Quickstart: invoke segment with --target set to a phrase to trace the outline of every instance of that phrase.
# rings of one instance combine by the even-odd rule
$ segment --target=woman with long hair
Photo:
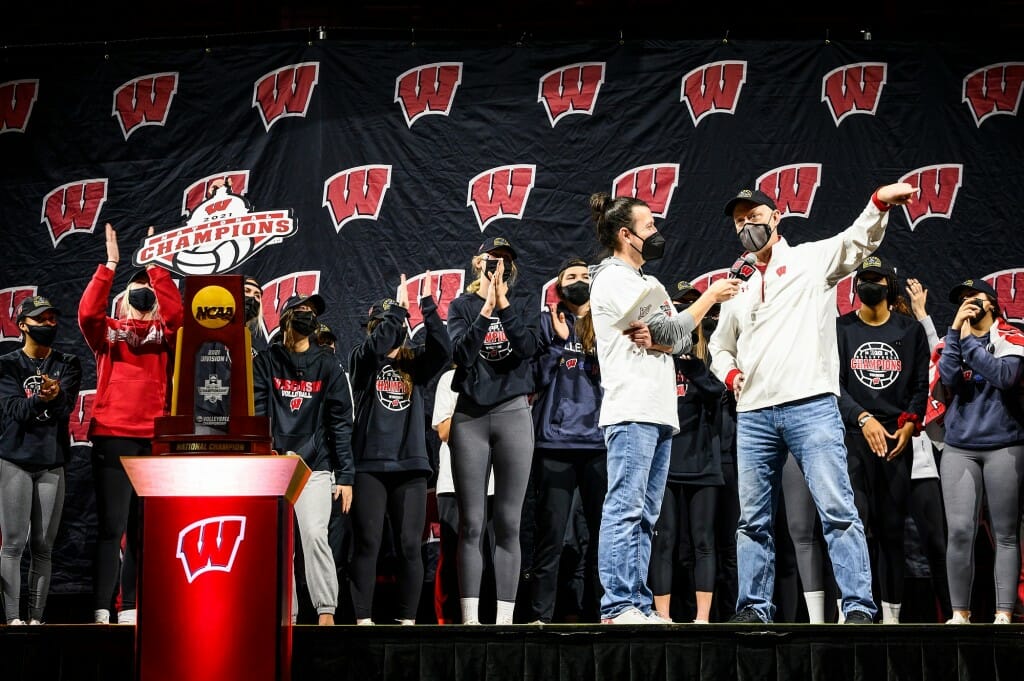
[[[134,272],[120,300],[115,318],[106,313],[120,253],[114,228],[106,224],[107,261],[98,267],[79,302],[78,319],[84,338],[95,356],[97,381],[95,401],[88,433],[92,446],[92,469],[96,495],[98,531],[94,569],[94,623],[107,624],[120,593],[119,623],[136,623],[138,498],[121,464],[121,456],[150,455],[155,419],[168,413],[170,378],[173,369],[174,337],[184,318],[180,293],[166,270],[152,265]],[[126,543],[121,561],[122,536]]]

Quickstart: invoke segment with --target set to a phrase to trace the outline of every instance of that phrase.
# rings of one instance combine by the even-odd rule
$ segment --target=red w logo
[[[336,231],[340,232],[343,225],[350,220],[365,218],[374,220],[378,218],[384,196],[390,186],[392,166],[388,165],[369,165],[347,169],[331,176],[324,184],[323,206],[329,209]]]
[[[303,397],[292,397],[289,403],[291,411],[294,412],[298,411],[301,407],[304,399]]]
[[[38,97],[39,83],[38,79],[26,79],[0,83],[0,134],[7,132],[25,132],[35,102]]]
[[[983,280],[990,284],[996,292],[998,301],[1004,317],[1011,322],[1019,323],[1024,322],[1024,268],[1014,268],[995,272],[984,277]]]
[[[78,395],[75,409],[70,414],[69,432],[71,446],[92,446],[91,442],[88,438],[88,431],[92,416],[96,390],[91,388],[90,390],[81,390]]]
[[[225,182],[229,185],[231,194],[244,196],[246,191],[249,178],[249,170],[242,170],[210,175],[195,182],[184,191],[181,215],[190,216],[196,208],[212,195],[212,187],[215,182]]]
[[[24,299],[37,295],[37,286],[21,286],[0,289],[0,341],[18,341],[21,336],[21,332],[16,323],[17,311]]]
[[[319,62],[309,62],[284,67],[264,75],[255,83],[253,105],[258,108],[262,120],[267,131],[278,120],[286,116],[294,116],[305,117],[313,90],[318,81]]]
[[[941,217],[950,218],[958,191],[962,183],[963,168],[962,164],[944,164],[924,167],[913,171],[904,176],[900,181],[908,183],[920,190],[915,202],[904,206],[912,232],[920,220],[929,217]]]
[[[822,82],[822,101],[826,103],[837,127],[849,115],[857,113],[875,114],[882,89],[886,82],[887,74],[887,64],[882,62],[862,62],[836,68],[825,75]]]
[[[201,574],[212,571],[231,572],[240,543],[244,539],[246,520],[246,516],[215,516],[192,523],[179,532],[176,556],[182,561],[187,580],[190,584]]]
[[[854,272],[846,276],[837,283],[836,288],[836,297],[837,311],[838,315],[842,315],[852,311],[860,307],[860,303],[854,283],[856,273]]]
[[[550,310],[556,309],[560,299],[557,293],[557,276],[546,282],[542,287],[540,299],[541,301],[541,312],[550,314]]]
[[[99,213],[107,197],[107,178],[97,178],[70,183],[57,187],[43,198],[42,222],[47,225],[54,247],[66,236],[73,232],[93,232],[96,226]]]
[[[686,103],[695,127],[707,115],[714,113],[734,113],[742,87],[746,79],[747,61],[719,61],[696,68],[683,76],[681,88],[681,101]]]
[[[811,210],[815,194],[821,182],[821,164],[806,163],[782,166],[767,172],[760,176],[756,182],[758,189],[774,199],[782,217],[795,216],[807,218]]]
[[[654,217],[665,218],[667,215],[667,209],[679,179],[679,164],[653,164],[635,168],[621,174],[613,180],[612,197],[626,196],[639,199],[647,203]]]
[[[280,317],[279,311],[287,299],[295,295],[316,293],[319,289],[320,271],[308,271],[289,274],[272,280],[264,284],[261,301],[264,332],[268,338],[278,329]]]
[[[400,104],[405,119],[409,127],[421,117],[430,114],[449,115],[457,87],[461,84],[462,62],[439,62],[416,67],[405,72],[396,78],[394,101]]]
[[[965,77],[963,83],[963,102],[967,104],[978,127],[989,117],[999,114],[1016,115],[1019,107],[1024,79],[1024,62],[1004,62],[990,65],[977,70]]]
[[[463,290],[465,282],[465,269],[452,269],[450,270],[431,271],[430,275],[432,295],[438,307],[438,313],[442,320],[447,321],[449,307],[451,302],[460,295]],[[426,273],[422,273],[406,281],[409,304],[407,321],[410,331],[410,336],[414,336],[423,325],[423,314],[419,304],[421,288]]]
[[[126,141],[134,130],[144,125],[165,125],[171,102],[177,90],[178,80],[178,72],[169,72],[138,77],[125,83],[115,90],[112,115],[116,117]]]
[[[528,197],[534,185],[536,165],[510,165],[495,168],[482,172],[470,180],[466,206],[472,206],[482,233],[494,219],[508,217],[522,219]]]
[[[600,88],[605,78],[605,62],[585,62],[569,65],[549,72],[541,77],[539,82],[538,101],[543,104],[552,127],[565,116],[572,114],[581,114],[592,115]]]

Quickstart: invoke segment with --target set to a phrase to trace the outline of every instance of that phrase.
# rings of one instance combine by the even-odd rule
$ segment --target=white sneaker
[[[41,625],[44,623],[39,620],[35,619],[30,619],[29,624],[30,626]]]
[[[105,609],[99,609],[94,611],[94,624],[110,624],[110,614],[109,610]]]
[[[356,619],[356,626],[372,626],[376,623],[370,618],[362,618],[360,619]]]
[[[992,623],[997,625],[1004,624],[1010,624],[1011,622],[1009,614],[1005,612],[998,612],[995,616],[994,622]]]
[[[695,624],[705,625],[709,624],[709,620],[701,619],[697,619],[693,620],[694,625]]]
[[[15,618],[7,623],[9,627],[10,626],[17,626],[26,625],[25,621],[18,618]]]
[[[120,611],[117,616],[117,623],[120,625],[135,625],[137,621],[137,609],[125,609],[127,610]]]
[[[674,622],[671,618],[667,618],[662,616],[656,611],[652,610],[651,614],[648,617],[652,624],[673,624]]]
[[[638,609],[634,607],[630,607],[612,618],[606,618],[602,619],[602,624],[653,624],[657,623]]]
[[[397,621],[399,625],[404,626],[413,626],[416,624],[415,619],[398,619]]]
[[[965,617],[962,613],[954,611],[953,615],[950,619],[945,622],[945,624],[961,625],[970,624],[970,620],[969,616]]]

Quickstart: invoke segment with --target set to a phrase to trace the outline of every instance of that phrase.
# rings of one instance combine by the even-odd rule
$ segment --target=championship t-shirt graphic
[[[902,369],[902,361],[894,348],[886,342],[872,341],[863,344],[855,351],[850,361],[850,372],[864,385],[875,390],[882,390],[893,384],[898,378]]]
[[[489,328],[485,336],[484,341],[479,354],[485,360],[492,362],[501,360],[510,355],[512,351],[510,343],[500,320],[496,318],[492,318]]]
[[[387,409],[393,411],[401,411],[409,407],[410,401],[405,384],[400,373],[391,364],[386,364],[379,370],[375,382],[375,390],[378,401]]]

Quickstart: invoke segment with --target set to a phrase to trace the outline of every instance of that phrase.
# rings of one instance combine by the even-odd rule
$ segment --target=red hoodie
[[[115,272],[101,264],[86,289],[80,302],[78,315],[80,328],[96,359],[97,387],[89,435],[125,437],[151,439],[154,434],[154,418],[167,414],[169,371],[174,353],[174,336],[183,319],[183,307],[180,294],[167,271],[158,267],[148,268],[149,278],[158,302],[161,319],[145,321],[110,318],[106,312]]]

